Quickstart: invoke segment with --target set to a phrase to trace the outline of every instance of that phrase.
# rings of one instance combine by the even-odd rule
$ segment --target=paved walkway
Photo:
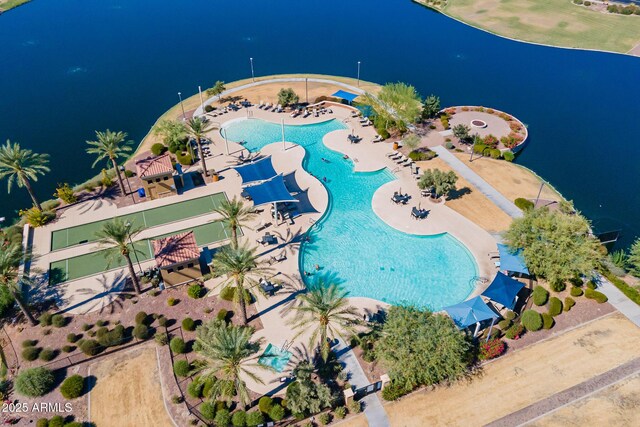
[[[501,418],[486,425],[486,427],[497,427],[518,426],[530,423],[536,419],[541,418],[554,411],[575,402],[640,372],[640,358],[636,358],[626,363],[583,382],[546,398]]]
[[[369,385],[370,383],[358,362],[354,353],[341,339],[335,349],[338,356],[338,360],[344,365],[346,370],[350,373],[349,383],[357,389]],[[390,426],[386,413],[377,394],[373,393],[360,400],[364,403],[364,413],[370,427],[386,427]]]
[[[638,305],[627,297],[614,285],[603,276],[599,276],[598,290],[605,294],[608,298],[608,302],[624,315],[632,322],[640,328],[640,306]]]
[[[451,153],[444,146],[436,146],[431,149],[436,152],[442,160],[448,164],[457,172],[468,181],[497,206],[507,214],[513,218],[518,218],[523,216],[522,211],[466,165]]]

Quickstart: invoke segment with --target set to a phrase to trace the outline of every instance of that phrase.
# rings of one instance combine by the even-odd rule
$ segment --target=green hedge
[[[408,155],[409,158],[414,161],[425,161],[430,160],[438,155],[433,151],[427,148],[420,148],[410,152]]]
[[[188,296],[194,299],[198,299],[204,296],[205,292],[205,290],[203,286],[199,284],[194,284],[190,286],[189,287],[187,291]]]
[[[548,311],[549,315],[553,316],[554,317],[562,313],[563,307],[562,302],[559,298],[555,297],[551,297],[549,301],[549,309]]]
[[[84,378],[80,375],[72,375],[64,380],[60,388],[61,395],[68,400],[77,398],[81,396],[84,388]]]
[[[529,309],[524,312],[521,319],[523,326],[529,331],[537,331],[542,328],[543,324],[542,316],[537,311]]]
[[[51,391],[55,383],[55,378],[53,372],[43,367],[38,367],[36,368],[26,369],[21,371],[15,379],[15,388],[18,393],[24,396],[31,397],[39,397],[44,395]]]
[[[542,306],[546,304],[548,300],[549,296],[549,292],[543,287],[539,285],[537,285],[534,289],[532,295],[533,301],[536,306]]]
[[[166,152],[167,148],[164,144],[160,143],[156,143],[152,145],[151,150],[152,154],[156,156],[158,156]]]
[[[575,301],[574,299],[570,297],[566,297],[564,303],[564,311],[570,311],[571,308],[575,305]]]
[[[582,296],[584,292],[581,288],[574,286],[573,286],[570,291],[570,295],[573,297],[577,297]]]
[[[505,337],[509,339],[514,339],[521,336],[525,333],[525,329],[523,325],[519,323],[516,323],[510,327],[505,333]]]
[[[611,273],[607,271],[602,274],[607,278],[607,279],[630,299],[637,304],[640,305],[640,291],[625,282]]]
[[[182,320],[182,328],[187,331],[194,331],[196,328],[196,324],[194,320],[192,318],[188,317]]]
[[[550,329],[554,326],[555,322],[554,317],[547,313],[542,313],[543,329]]]
[[[608,300],[607,296],[600,292],[589,288],[588,287],[585,291],[585,297],[589,299],[593,299],[597,301],[599,303],[604,303],[608,301]]]
[[[170,347],[173,352],[177,354],[183,354],[187,352],[186,344],[183,339],[182,339],[178,337],[175,337],[171,339],[170,343]]]
[[[179,360],[174,363],[174,373],[179,377],[188,377],[191,370],[191,367],[189,363],[185,360]]]
[[[535,204],[531,201],[527,199],[523,198],[516,198],[514,202],[515,205],[523,211],[527,211],[533,209]]]

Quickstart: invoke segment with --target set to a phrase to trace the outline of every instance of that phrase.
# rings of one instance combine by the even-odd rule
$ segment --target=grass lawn
[[[0,12],[3,12],[19,6],[24,4],[30,1],[31,0],[0,0]]]
[[[557,46],[595,49],[625,53],[640,43],[640,16],[625,16],[594,11],[574,4],[569,0],[532,1],[528,0],[451,0],[441,11],[468,24],[500,35],[521,40]]]

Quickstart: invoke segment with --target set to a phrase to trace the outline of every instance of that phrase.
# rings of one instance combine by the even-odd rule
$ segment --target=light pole
[[[541,184],[539,191],[537,195],[536,200],[534,206],[534,208],[536,208],[538,204],[539,199],[542,191],[545,184],[544,180]]]
[[[253,59],[254,58],[250,57],[250,63],[251,69],[252,81],[255,82],[254,67],[253,63]]]
[[[226,129],[223,128],[223,130],[225,142],[226,155],[229,155],[229,147],[228,142]]]
[[[134,254],[137,263],[140,271],[140,274],[142,277],[143,273],[140,263],[130,234],[128,232],[129,241],[131,245],[133,254]],[[132,224],[130,222],[126,222],[126,224],[124,224],[128,227],[131,227]]]
[[[199,94],[201,102],[202,115],[206,114],[205,113],[204,107],[204,103],[202,93],[201,87],[200,85],[198,86]]]
[[[357,85],[359,88],[360,84],[360,71],[361,61],[358,61],[357,64]]]
[[[181,92],[178,92],[178,95],[180,104],[182,111],[182,120],[184,121],[186,120],[186,116],[182,99],[181,94]]]
[[[305,94],[306,102],[308,105],[308,78],[305,78]]]
[[[287,150],[286,149],[285,136],[284,119],[281,119],[281,123],[282,137],[283,151]]]

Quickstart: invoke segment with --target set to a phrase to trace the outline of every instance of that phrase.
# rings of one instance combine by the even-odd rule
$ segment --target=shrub
[[[187,388],[187,392],[191,397],[196,398],[201,398],[202,396],[203,383],[198,379],[200,378],[197,378],[189,384]]]
[[[107,325],[108,323],[108,321],[100,319],[101,320],[96,321],[96,326],[99,327],[103,327]]]
[[[68,343],[74,343],[78,341],[81,337],[81,335],[79,334],[69,333],[66,338]]]
[[[270,409],[269,412],[269,417],[274,421],[279,421],[283,419],[285,415],[285,411],[283,407],[281,405],[277,404],[273,404]]]
[[[559,298],[555,297],[551,297],[549,301],[549,306],[548,313],[552,316],[554,317],[562,313],[563,307],[562,302]]]
[[[36,427],[48,427],[49,423],[47,418],[39,418],[36,423]]]
[[[258,408],[264,413],[268,414],[273,404],[273,399],[268,396],[264,396],[259,399]]]
[[[59,328],[66,326],[67,320],[63,315],[57,314],[53,316],[52,317],[51,321],[53,326]]]
[[[58,184],[58,186],[55,193],[54,192],[54,197],[60,198],[63,201],[68,204],[77,203],[77,197],[74,193],[73,189],[69,186],[68,182],[63,184]]]
[[[65,422],[63,417],[59,415],[56,415],[49,420],[49,427],[64,427]]]
[[[516,317],[516,313],[510,310],[505,314],[504,318],[508,320],[514,320]]]
[[[208,112],[212,112],[214,109],[214,107],[212,105],[208,104],[204,106],[204,111],[208,113]]]
[[[348,407],[349,412],[353,413],[354,414],[360,413],[362,409],[362,406],[360,401],[356,401],[354,400],[349,403],[347,407]]]
[[[233,301],[233,299],[235,292],[235,288],[231,286],[227,286],[221,290],[220,295],[219,295],[221,299],[228,301]]]
[[[194,320],[192,318],[188,317],[182,320],[182,328],[187,331],[194,331],[196,328],[196,324]]]
[[[484,155],[485,152],[489,147],[481,143],[475,143],[473,146],[473,152],[479,154]]]
[[[382,391],[382,395],[383,399],[389,401],[393,401],[398,399],[407,393],[407,390],[403,387],[397,384],[392,382],[385,387]]]
[[[241,410],[237,410],[239,411],[234,412],[232,416],[232,425],[235,427],[244,427],[246,424],[246,412]]]
[[[101,347],[97,341],[92,339],[84,340],[81,345],[80,343],[80,348],[83,353],[90,356],[94,356],[98,354],[102,349]]]
[[[409,158],[414,161],[425,161],[430,160],[438,155],[433,151],[425,147],[422,148],[419,148],[410,152],[408,155]]]
[[[25,369],[19,373],[15,380],[15,388],[18,393],[24,396],[31,397],[40,397],[52,390],[55,380],[53,372],[43,367],[36,367],[38,368]]]
[[[504,319],[498,323],[498,327],[502,330],[505,331],[511,327],[512,323],[512,321],[508,319]]]
[[[60,388],[61,395],[67,399],[74,399],[80,397],[83,391],[84,387],[84,378],[80,375],[72,375],[64,380]]]
[[[166,152],[167,148],[164,144],[160,143],[156,143],[152,145],[151,150],[152,154],[156,156],[158,156]]]
[[[152,334],[150,329],[147,325],[143,324],[139,324],[134,327],[133,332],[133,336],[138,339],[141,340],[145,340],[151,337]]]
[[[342,419],[346,417],[347,412],[346,407],[342,406],[338,407],[334,410],[335,417],[338,419]]]
[[[170,343],[170,347],[172,351],[176,354],[182,354],[186,353],[186,344],[183,339],[182,339],[178,337],[175,337],[171,339]]]
[[[185,360],[179,360],[174,363],[174,372],[177,376],[182,377],[188,377],[191,370],[191,367],[189,363]]]
[[[481,342],[479,350],[479,360],[487,360],[495,358],[501,356],[506,350],[506,345],[502,340],[498,339],[491,339],[486,342]]]
[[[37,228],[43,226],[51,220],[55,218],[55,213],[48,211],[42,211],[35,207],[25,210],[20,210],[19,214],[28,224],[34,228]]]
[[[222,321],[227,321],[228,311],[225,309],[220,309],[216,316],[216,319]]]
[[[227,409],[221,409],[216,412],[216,415],[214,420],[214,424],[218,427],[228,427],[229,424],[231,424],[231,415]]]
[[[586,0],[583,4],[588,7],[591,6],[592,3],[590,2],[592,1]]]
[[[192,164],[192,159],[191,155],[187,153],[183,153],[179,151],[175,153],[177,161],[182,165],[187,166]]]
[[[524,334],[525,330],[524,326],[520,323],[516,323],[513,325],[506,331],[505,336],[506,338],[511,339],[517,340],[518,339]]]
[[[76,346],[66,345],[62,347],[62,351],[66,353],[70,353],[74,351],[76,348]]]
[[[40,352],[39,359],[46,362],[51,361],[57,356],[57,351],[53,349],[47,348],[45,348]]]
[[[554,317],[547,313],[542,313],[543,329],[549,329],[553,327],[555,323]]]
[[[569,297],[565,297],[564,304],[564,311],[567,312],[575,305],[575,301],[573,298]]]
[[[154,339],[156,343],[160,346],[164,346],[168,344],[169,342],[168,338],[166,333],[162,332],[159,332],[154,335]]]
[[[107,330],[102,333],[98,333],[98,343],[104,347],[109,347],[116,346],[122,344],[125,340],[125,328],[121,325],[116,325],[112,331]]]
[[[198,299],[204,296],[204,289],[202,285],[198,284],[194,284],[190,286],[189,287],[187,293],[189,297],[193,298],[194,299]]]
[[[317,418],[319,423],[323,426],[329,424],[331,421],[331,417],[330,413],[326,412],[319,414]]]
[[[593,299],[595,300],[599,303],[604,303],[608,301],[608,300],[607,296],[600,292],[589,288],[585,290],[585,297],[589,299]]]
[[[484,145],[493,149],[493,148],[497,147],[499,141],[498,140],[494,135],[490,134],[483,138],[483,141]]]
[[[73,421],[72,422],[66,423],[65,423],[63,427],[83,427],[83,424],[81,422]]]
[[[47,326],[51,326],[52,322],[52,318],[53,316],[51,313],[45,312],[38,318],[40,326],[44,327]]]
[[[573,297],[577,297],[582,296],[584,292],[581,288],[574,286],[573,286],[570,291],[570,295]]]
[[[586,283],[586,287],[589,289],[594,290],[597,288],[596,284],[592,281],[591,280]]]
[[[549,292],[546,289],[539,285],[537,285],[534,289],[532,295],[533,301],[536,306],[542,306],[546,304],[548,300],[549,296]]]
[[[85,323],[84,325],[83,323],[82,330],[86,332],[86,331],[90,330],[93,326],[93,325]]]
[[[214,420],[216,411],[215,404],[211,402],[204,402],[199,408],[200,412],[205,419],[210,420]]]
[[[533,209],[535,204],[531,201],[527,199],[523,198],[516,198],[514,202],[515,205],[523,211],[527,211]]]
[[[247,426],[252,427],[254,427],[264,423],[264,417],[263,413],[258,410],[254,411],[252,411],[247,413],[246,418],[246,422]]]
[[[158,319],[158,325],[161,327],[166,327],[168,322],[168,319],[164,316],[160,316]]]
[[[529,309],[524,312],[521,319],[523,326],[529,331],[539,331],[542,327],[542,319],[541,315],[537,311]]]
[[[503,159],[509,162],[513,162],[513,161],[515,158],[515,154],[511,151],[505,151],[502,153]]]
[[[502,154],[501,154],[501,150],[493,148],[495,149],[491,149],[489,153],[490,153],[490,156],[494,159],[500,159]]]
[[[32,361],[36,360],[39,356],[41,351],[41,348],[35,347],[25,347],[22,352],[22,358],[27,361]]]
[[[450,142],[446,142],[445,145],[446,148],[450,150],[453,149],[454,149],[454,145]]]
[[[180,300],[173,297],[169,297],[167,300],[167,305],[170,306],[175,306],[179,301]]]
[[[135,319],[136,324],[147,324],[148,322],[149,317],[147,313],[143,311],[141,311],[136,314]]]
[[[566,288],[566,283],[563,281],[555,281],[550,283],[550,288],[555,292],[561,292],[565,290]]]
[[[36,340],[23,340],[21,344],[22,348],[32,347],[36,345],[39,342]]]

